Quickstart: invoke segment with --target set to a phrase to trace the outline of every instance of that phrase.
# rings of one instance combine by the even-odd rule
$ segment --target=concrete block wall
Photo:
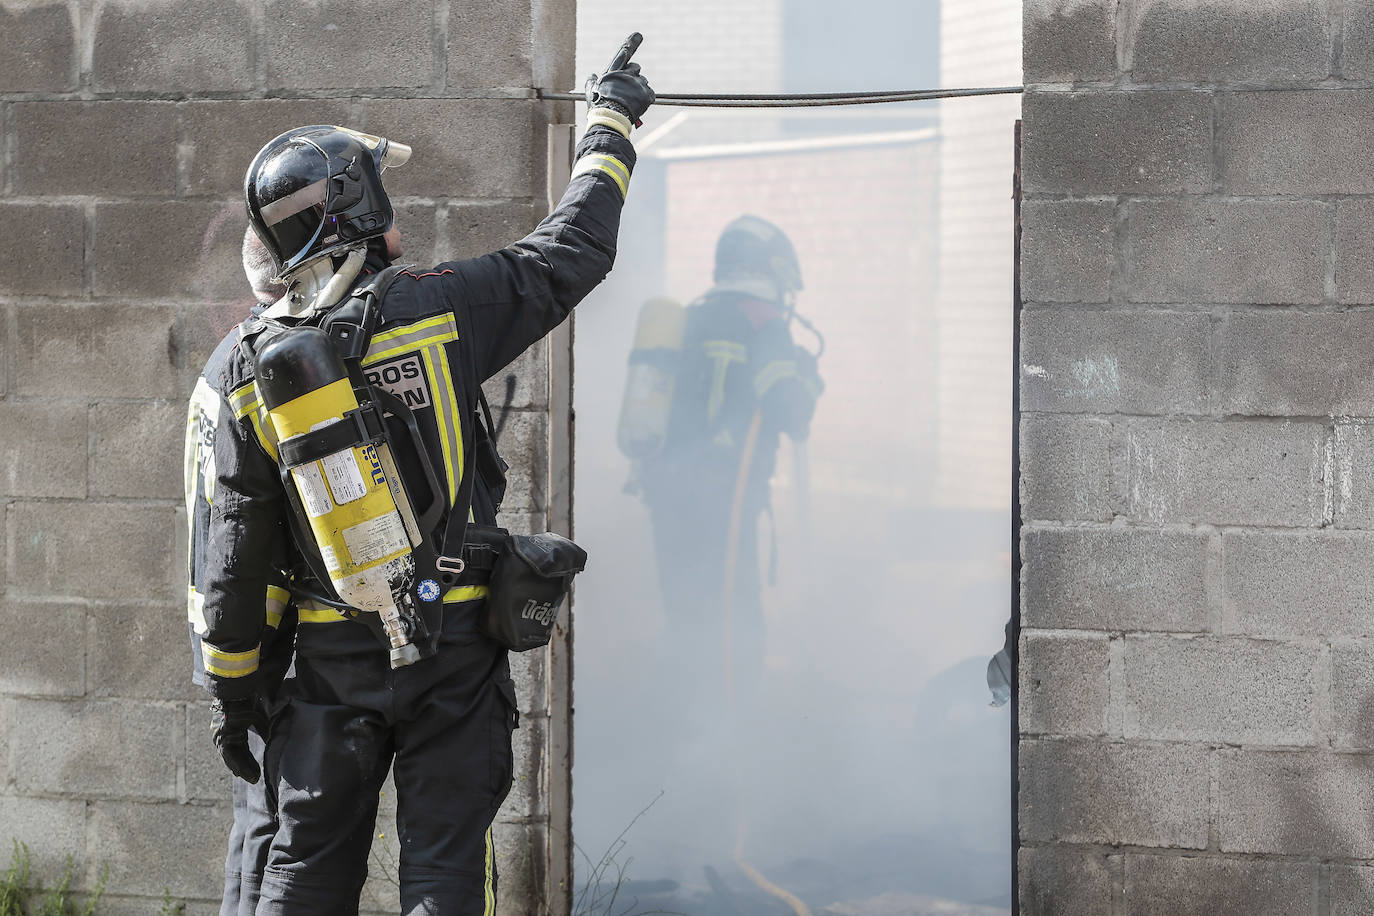
[[[1374,6],[1354,0],[1027,0],[1024,21],[1021,424],[1023,549],[1020,734],[1020,902],[1025,914],[1268,913],[1367,914],[1374,902],[1374,627],[1371,333],[1374,329],[1374,171],[1369,123],[1374,109]]]
[[[197,914],[217,912],[228,821],[229,781],[209,742],[205,699],[190,682],[184,606],[184,524],[180,476],[185,399],[209,351],[252,304],[237,258],[243,229],[241,178],[253,153],[272,135],[301,123],[337,122],[401,139],[415,147],[410,165],[388,176],[410,260],[425,262],[492,251],[527,232],[546,210],[547,124],[571,122],[574,110],[535,102],[529,87],[573,85],[573,0],[456,3],[449,0],[3,0],[0,6],[0,449],[0,850],[16,838],[32,848],[37,874],[51,882],[72,855],[78,888],[89,889],[108,865],[107,912],[151,912],[165,889]],[[516,788],[496,830],[504,913],[542,911],[549,827],[545,746],[551,733],[542,658],[515,662],[523,712]],[[539,346],[511,367],[518,380],[502,449],[515,467],[506,519],[515,529],[543,529],[548,500],[548,346]],[[374,881],[372,905],[394,913],[395,890]],[[490,392],[497,408],[506,400],[503,377]]]

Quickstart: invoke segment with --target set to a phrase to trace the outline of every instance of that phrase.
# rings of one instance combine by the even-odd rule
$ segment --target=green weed
[[[26,845],[14,839],[11,864],[0,883],[0,916],[93,916],[100,899],[103,895],[108,876],[108,867],[103,869],[94,889],[83,905],[72,898],[70,888],[73,876],[73,862],[69,855],[62,875],[54,887],[45,891],[41,881],[32,881],[30,852]]]

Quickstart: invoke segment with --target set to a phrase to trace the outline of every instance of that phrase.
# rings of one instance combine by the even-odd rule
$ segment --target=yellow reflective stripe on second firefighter
[[[223,652],[202,639],[202,649],[206,671],[214,675],[223,678],[237,678],[246,676],[256,671],[259,665],[259,647],[242,652]]]
[[[570,177],[574,179],[583,174],[595,171],[603,173],[611,177],[621,192],[622,198],[627,195],[630,172],[627,166],[617,158],[606,154],[593,153],[581,157],[574,166]]]
[[[776,384],[786,378],[795,378],[799,377],[796,361],[775,361],[768,364],[760,371],[755,379],[754,385],[757,396],[761,397]]]
[[[269,585],[267,589],[266,600],[266,622],[268,627],[278,628],[290,598],[290,594],[286,589],[279,586]]]

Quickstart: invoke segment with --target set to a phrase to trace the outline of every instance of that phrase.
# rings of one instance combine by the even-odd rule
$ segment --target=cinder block
[[[0,401],[0,429],[12,431],[11,435],[0,437],[0,494],[33,497],[85,497],[87,493],[87,409],[84,404],[59,401],[31,402]]]
[[[511,409],[544,409],[548,406],[549,385],[548,344],[542,339],[529,348],[509,366],[499,372],[483,385],[495,419],[500,424],[500,416],[508,403]],[[513,380],[513,387],[507,380]]]
[[[1276,311],[1234,313],[1223,318],[1217,330],[1218,380],[1223,413],[1237,415],[1304,416],[1365,416],[1374,414],[1374,356],[1360,341],[1374,332],[1374,314],[1362,312],[1319,314]]]
[[[201,699],[205,693],[191,682],[191,658],[184,605],[142,606],[101,604],[94,607],[90,614],[87,646],[88,690],[92,695],[170,700]]]
[[[1187,200],[1138,201],[1130,204],[1128,220],[1128,299],[1138,302],[1203,303],[1318,304],[1324,298],[1327,250],[1329,246],[1328,206],[1318,201],[1295,201],[1191,199]]]
[[[1331,670],[1332,738],[1336,746],[1347,749],[1374,750],[1374,646],[1364,640],[1352,643],[1337,643],[1331,647]]]
[[[80,207],[0,203],[0,247],[7,251],[24,253],[21,258],[12,259],[0,280],[0,295],[80,296],[84,290],[85,215]]]
[[[498,823],[493,826],[493,839],[499,884],[499,890],[496,911],[497,916],[522,916],[539,911],[543,904],[541,878],[543,871],[543,850],[547,843],[545,826],[537,824]]]
[[[1338,201],[1336,217],[1336,268],[1335,272],[1336,298],[1339,302],[1349,304],[1374,304],[1374,201],[1357,199]]]
[[[176,111],[174,103],[143,101],[48,101],[18,103],[12,106],[14,131],[11,171],[15,191],[21,194],[90,195],[109,196],[129,194],[169,195],[176,191]]]
[[[232,302],[204,302],[183,307],[180,313],[181,332],[176,347],[177,365],[175,389],[179,396],[188,393],[193,389],[197,377],[220,341],[228,334],[233,333],[236,325],[248,315],[255,301],[245,284],[241,295]]]
[[[1067,417],[1036,416],[1023,418],[1021,432],[1021,505],[1024,518],[1032,520],[1107,520],[1111,518],[1109,486],[1111,423]]]
[[[525,237],[538,225],[544,214],[540,206],[525,201],[497,201],[490,203],[451,204],[444,209],[437,253],[440,260],[457,260],[479,256],[504,248]]]
[[[1320,0],[1251,0],[1244,4],[1179,3],[1174,0],[1133,0],[1127,27],[1127,65],[1134,82],[1243,82],[1262,83],[1320,80],[1328,76],[1331,41],[1326,4]]]
[[[1022,203],[1021,286],[1023,299],[1033,302],[1073,302],[1104,303],[1108,300],[1115,255],[1115,203],[1108,201],[1055,201],[1027,200]]]
[[[86,860],[85,804],[82,800],[50,799],[0,796],[0,827],[4,834],[4,862],[8,865],[10,839],[16,840],[28,846],[33,875],[49,886],[64,873],[68,856],[72,856],[74,877],[78,886],[90,886],[82,880],[83,864]]]
[[[1210,321],[1207,315],[1146,312],[1099,312],[1039,309],[1022,313],[1022,409],[1033,411],[1150,414],[1206,412],[1209,402],[1210,361]]]
[[[448,25],[448,86],[470,88],[527,87],[532,85],[532,43],[531,4],[509,4],[491,0],[462,3],[450,9]]]
[[[511,410],[501,440],[501,453],[511,466],[507,474],[507,491],[503,505],[504,511],[542,511],[547,502],[547,414],[540,412]]]
[[[266,0],[265,17],[272,27],[267,30],[267,83],[269,88],[341,88],[419,87],[431,84],[433,45],[430,37],[434,20],[433,0],[390,0],[383,9],[371,0]]]
[[[1048,847],[1022,847],[1019,851],[1019,895],[1021,912],[1035,916],[1098,916],[1110,912],[1113,881],[1112,858],[1099,852],[1074,847],[1052,846]]]
[[[1204,92],[1124,92],[1120,91],[1042,92],[1026,92],[1023,103],[1022,163],[1023,189],[1028,193],[1109,194],[1201,193],[1211,189],[1210,155],[1212,139],[1211,94]]]
[[[171,297],[199,302],[252,297],[242,268],[241,245],[247,219],[241,202],[159,201],[97,204],[95,213],[92,282],[96,295],[124,297]]]
[[[33,91],[62,91],[75,88],[77,77],[74,59],[75,45],[74,13],[65,2],[40,1],[16,7],[0,8],[0,35],[5,35],[4,54],[0,56],[0,92]]]
[[[180,742],[180,713],[176,707],[121,700],[68,701],[19,699],[11,707],[10,733],[12,776],[20,790],[84,795],[151,798],[173,798],[177,793],[177,752]]]
[[[1374,868],[1358,866],[1332,865],[1329,868],[1329,886],[1330,916],[1365,916],[1374,911]]]
[[[85,502],[19,502],[10,505],[8,523],[14,568],[25,572],[9,584],[9,594],[51,597],[65,596],[125,600],[132,595],[144,599],[183,600],[185,569],[175,549],[177,514],[171,507]]]
[[[1026,83],[1068,83],[1115,79],[1117,73],[1115,24],[1118,3],[1113,0],[1028,0],[1022,9],[1023,76]]]
[[[1348,79],[1368,80],[1374,77],[1374,8],[1364,3],[1346,3],[1343,12],[1343,42],[1341,58],[1342,75]]]
[[[542,191],[544,132],[536,103],[501,99],[482,100],[372,99],[365,100],[364,130],[411,144],[415,153],[405,167],[387,175],[388,192],[400,196],[479,198],[531,197]]]
[[[292,128],[316,124],[336,124],[353,127],[348,101],[327,99],[301,101],[265,99],[248,101],[196,101],[184,103],[181,114],[183,138],[181,149],[182,163],[190,193],[228,196],[241,194],[245,173],[258,151],[272,139]],[[247,219],[242,216],[237,223],[240,238]]]
[[[1366,423],[1338,423],[1335,427],[1334,447],[1335,469],[1335,494],[1334,521],[1337,528],[1368,529],[1374,528],[1374,427]]]
[[[547,520],[542,512],[532,512],[523,510],[507,511],[503,509],[498,515],[498,524],[516,534],[535,534],[548,530]]]
[[[1374,139],[1359,127],[1374,116],[1374,90],[1277,91],[1240,92],[1225,97],[1220,124],[1220,172],[1224,186],[1232,193],[1246,195],[1294,195],[1357,194],[1374,192],[1374,179],[1367,166],[1374,153]]]
[[[1323,472],[1325,457],[1325,430],[1316,423],[1247,421],[1227,422],[1140,421],[1131,423],[1127,432],[1128,456],[1128,507],[1131,518],[1150,523],[1185,522],[1232,525],[1319,526],[1324,514]]]
[[[1374,757],[1354,754],[1319,754],[1314,752],[1237,751],[1220,754],[1218,842],[1222,852],[1282,854],[1291,857],[1320,857],[1363,859],[1374,857]]]
[[[1029,627],[1122,630],[1203,631],[1207,626],[1207,594],[1206,579],[1208,534],[1189,531],[1130,528],[1093,529],[1036,529],[1025,532],[1023,563],[1024,624]]]
[[[1084,739],[1022,740],[1019,765],[1021,839],[1029,843],[1090,843],[1205,849],[1208,841],[1208,763],[1206,750],[1198,747],[1126,744]]]
[[[514,731],[512,738],[514,758],[514,774],[511,790],[500,810],[498,818],[512,820],[542,816],[547,813],[546,785],[543,777],[544,751],[548,735],[548,720],[543,717],[522,715],[519,728]]]
[[[1123,899],[1125,916],[1154,916],[1165,913],[1175,916],[1211,916],[1222,913],[1244,913],[1248,916],[1285,916],[1309,912],[1316,893],[1318,867],[1314,864],[1198,857],[1127,854],[1125,858]]]
[[[185,777],[186,797],[194,801],[226,802],[232,797],[232,777],[212,741],[210,729],[211,716],[208,696],[198,688],[194,688],[201,694],[196,700],[187,704],[185,712]]]
[[[1369,634],[1374,607],[1374,537],[1362,533],[1329,531],[1320,533],[1284,532],[1227,532],[1223,538],[1226,616],[1240,632],[1255,636],[1298,637],[1362,637]]]
[[[101,304],[73,305],[30,305],[17,308],[12,391],[21,395],[41,397],[77,397],[92,395],[123,398],[184,396],[173,375],[176,342],[174,310],[168,307]]]
[[[91,861],[110,865],[110,885],[128,893],[146,895],[160,900],[165,890],[177,898],[217,898],[222,892],[226,843],[232,816],[228,807],[210,807],[172,803],[96,802],[91,804],[89,829]]]
[[[93,496],[117,496],[163,498],[177,498],[183,493],[183,448],[185,435],[186,407],[183,402],[99,402],[91,408],[91,424],[94,432],[91,449],[91,492]]]
[[[1159,636],[1127,636],[1124,658],[1124,730],[1126,737],[1190,741],[1213,741],[1251,745],[1312,745],[1314,741],[1317,647],[1254,640]]]
[[[253,27],[247,1],[233,0],[117,0],[95,6],[92,66],[92,80],[96,91],[218,91],[251,89],[254,84],[251,65]],[[269,35],[280,31],[274,27],[267,30]]]
[[[1020,728],[1023,734],[1100,735],[1108,731],[1108,637],[1072,635],[1034,631],[1022,631],[1019,662]]]
[[[12,598],[0,599],[0,693],[64,696],[80,696],[85,691],[86,657],[86,610],[67,602],[43,602]]]
[[[435,239],[438,216],[435,205],[425,203],[393,204],[395,211],[395,225],[401,229],[403,252],[398,263],[408,263],[423,267],[428,267],[437,263]]]

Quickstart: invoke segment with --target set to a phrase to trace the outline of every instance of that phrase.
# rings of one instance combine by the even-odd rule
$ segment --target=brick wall
[[[461,4],[443,0],[73,0],[0,3],[0,331],[0,765],[0,849],[13,837],[32,847],[38,874],[51,882],[70,853],[83,890],[109,865],[108,913],[148,912],[166,888],[195,914],[216,912],[228,819],[229,781],[209,742],[204,696],[190,684],[184,608],[184,528],[180,476],[184,400],[210,349],[251,304],[236,254],[245,225],[239,188],[251,154],[275,134],[298,123],[340,122],[412,143],[412,163],[387,177],[407,244],[407,259],[428,262],[497,248],[527,231],[546,208],[546,124],[573,114],[528,100],[528,87],[572,84],[572,0]],[[523,711],[516,788],[496,834],[505,913],[537,913],[543,900],[549,812],[543,793],[549,706],[540,656],[516,663]],[[503,450],[515,465],[507,521],[518,529],[543,528],[549,495],[547,458],[548,352],[540,346],[515,365],[519,383]],[[395,912],[394,891],[375,881],[369,891],[380,910]]]
[[[1374,7],[1352,1],[1027,0],[1025,11],[1022,420],[1023,606],[1020,743],[1021,904],[1027,914],[1273,913],[1354,915],[1374,908],[1374,680],[1370,673],[1374,496],[1371,477],[1373,229],[1370,114],[1374,109]]]

